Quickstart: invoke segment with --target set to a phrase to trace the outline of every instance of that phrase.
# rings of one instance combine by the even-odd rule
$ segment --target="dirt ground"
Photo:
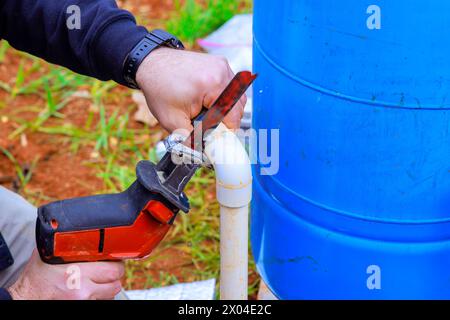
[[[0,146],[10,151],[20,164],[25,172],[31,165],[34,160],[38,159],[32,178],[27,187],[31,190],[51,198],[52,200],[83,196],[95,193],[104,188],[101,179],[96,176],[93,168],[87,165],[96,160],[91,157],[93,147],[84,147],[75,154],[69,151],[70,143],[61,143],[60,137],[34,132],[26,132],[22,137],[22,144],[20,137],[13,139],[8,138],[11,133],[19,127],[19,123],[15,122],[14,118],[32,120],[36,114],[22,109],[31,105],[42,105],[46,102],[38,96],[20,95],[11,100],[6,92],[0,90],[0,101],[4,101],[6,108],[0,111]],[[124,0],[118,2],[119,6],[147,19],[150,24],[149,28],[160,27],[162,22],[167,19],[174,8],[174,1],[170,0],[163,1],[153,0]],[[85,110],[89,108],[89,101],[84,99],[76,99],[61,111],[64,115],[64,122],[82,126],[86,121],[87,115]],[[0,156],[0,184],[17,192],[19,187],[17,177],[13,175],[14,169],[12,162],[4,156]],[[0,64],[0,81],[7,83],[13,82],[16,76],[20,59],[17,55],[7,54],[4,63]],[[122,101],[111,101],[111,105],[107,106],[111,110],[119,108],[124,112],[128,112],[127,106],[134,104],[127,95]],[[45,73],[45,69],[31,76],[36,78]],[[115,91],[122,92],[127,91],[127,89],[118,87]],[[35,205],[45,203],[47,198],[40,201]],[[145,126],[136,122],[135,126]],[[30,68],[29,63],[24,69]],[[34,80],[31,77],[28,81]]]

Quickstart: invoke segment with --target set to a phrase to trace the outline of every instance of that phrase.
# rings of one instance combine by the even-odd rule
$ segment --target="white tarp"
[[[214,278],[207,280],[188,283],[182,283],[169,286],[144,290],[130,290],[125,292],[127,296],[130,300],[213,300],[215,296],[215,286],[216,282]]]

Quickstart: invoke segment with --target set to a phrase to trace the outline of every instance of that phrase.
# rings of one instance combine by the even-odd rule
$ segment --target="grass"
[[[201,2],[194,0],[185,0],[182,5],[180,0],[176,0],[175,3],[176,10],[166,25],[167,30],[176,35],[190,46],[193,46],[196,40],[205,36],[219,27],[238,12],[247,12],[251,10],[251,1],[247,0],[243,1],[233,0],[209,0]]]
[[[130,117],[135,107],[128,102],[132,91],[120,89],[114,82],[102,82],[79,75],[60,67],[49,65],[41,60],[13,50],[4,40],[0,45],[0,65],[8,56],[15,56],[18,60],[15,77],[7,82],[0,82],[0,89],[7,98],[0,106],[0,117],[8,110],[7,117],[16,124],[8,137],[9,144],[19,144],[21,136],[45,135],[51,137],[63,146],[69,145],[68,152],[74,155],[85,149],[91,150],[90,158],[79,165],[92,168],[104,187],[98,193],[119,192],[128,187],[135,179],[135,164],[142,159],[156,160],[154,146],[161,137],[160,129],[136,125]],[[140,261],[128,261],[126,272],[126,289],[157,287],[185,281],[200,280],[219,277],[219,208],[214,196],[214,173],[203,168],[193,177],[186,190],[193,208],[189,214],[180,214],[165,240],[148,259]],[[250,11],[251,5],[249,1],[208,0],[200,2],[192,0],[187,0],[182,3],[177,1],[176,8],[167,24],[167,28],[192,46],[197,38],[202,37],[214,30],[237,12]],[[0,157],[4,156],[12,165],[20,185],[20,192],[31,202],[37,204],[53,200],[43,192],[30,187],[30,183],[39,167],[40,157],[33,158],[26,170],[12,151],[3,146],[0,150]],[[83,123],[74,123],[66,113],[72,102],[81,99],[87,101],[90,106],[85,112]],[[10,102],[28,97],[37,97],[38,102],[11,109],[5,109]],[[166,267],[167,261],[175,256],[186,257],[180,261],[181,265]],[[249,294],[255,294],[259,280],[253,280],[249,286]],[[250,258],[250,273],[255,274],[254,263]],[[81,98],[76,95],[81,92],[88,92]],[[32,113],[33,117],[23,115]]]
[[[0,43],[0,63],[4,63],[3,62],[5,58],[6,52],[8,50],[9,46],[8,42],[4,41],[5,42]]]
[[[0,152],[4,154],[12,163],[14,167],[15,172],[18,179],[18,191],[20,191],[24,192],[25,189],[27,185],[31,179],[32,175],[38,161],[38,157],[35,157],[30,167],[28,168],[24,168],[17,160],[13,155],[13,154],[6,149],[0,146]]]

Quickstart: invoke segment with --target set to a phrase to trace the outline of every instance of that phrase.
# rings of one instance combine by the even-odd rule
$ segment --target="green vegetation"
[[[208,0],[201,3],[194,0],[187,0],[181,5],[180,0],[175,0],[177,10],[176,10],[171,19],[167,24],[167,30],[181,38],[183,41],[187,42],[189,46],[193,45],[195,40],[205,36],[219,27],[238,12],[243,12],[250,11],[251,7],[251,1],[247,0],[243,1],[233,0]]]

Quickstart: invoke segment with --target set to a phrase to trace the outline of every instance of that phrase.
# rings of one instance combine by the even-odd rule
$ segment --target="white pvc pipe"
[[[221,300],[246,300],[248,288],[248,235],[248,206],[237,208],[229,208],[221,205],[220,212],[220,257],[221,261],[220,278],[220,296]]]
[[[222,300],[246,300],[248,287],[248,212],[252,194],[252,179],[250,161],[246,151],[237,137],[221,123],[207,138],[205,142],[205,153],[214,167],[216,175],[216,187],[217,199],[220,205],[220,249],[221,261],[220,284],[220,296]]]

